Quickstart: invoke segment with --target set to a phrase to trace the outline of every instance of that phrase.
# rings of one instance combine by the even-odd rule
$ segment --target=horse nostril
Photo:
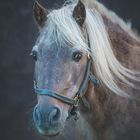
[[[57,124],[60,118],[60,109],[56,107],[54,107],[51,111],[49,115],[49,121],[51,125],[53,125]]]
[[[41,114],[40,110],[38,106],[37,105],[34,109],[33,116],[34,121],[37,126],[40,126],[41,124]]]

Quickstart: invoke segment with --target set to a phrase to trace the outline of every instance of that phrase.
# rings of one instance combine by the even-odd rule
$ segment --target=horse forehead
[[[38,48],[39,48],[39,51],[43,53],[44,51],[44,54],[50,53],[55,54],[68,55],[70,53],[70,49],[69,45],[64,44],[66,45],[64,45],[62,42],[62,44],[57,42],[58,41],[53,41],[49,43],[46,43],[44,42],[40,44]]]

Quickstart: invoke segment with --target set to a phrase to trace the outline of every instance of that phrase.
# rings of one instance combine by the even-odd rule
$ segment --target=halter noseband
[[[77,109],[79,101],[84,98],[84,96],[88,83],[89,80],[91,80],[94,85],[98,85],[99,83],[99,82],[94,75],[90,72],[91,68],[92,59],[90,57],[87,62],[85,73],[81,84],[78,91],[73,99],[69,98],[54,91],[47,89],[39,89],[37,86],[36,81],[34,81],[34,87],[35,93],[39,94],[40,95],[45,95],[56,99],[61,101],[62,102],[72,106],[72,108],[69,112],[69,116],[68,118],[72,117],[70,116],[75,116],[75,119],[79,119],[77,117]],[[88,38],[88,44],[89,42],[89,40]],[[89,48],[90,48],[90,44],[89,44]]]

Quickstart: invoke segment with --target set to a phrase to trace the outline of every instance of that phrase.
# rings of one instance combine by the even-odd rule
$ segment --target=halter
[[[71,111],[70,109],[68,118],[71,118],[69,117],[74,116],[76,121],[78,118],[78,109],[79,101],[82,100],[85,106],[86,106],[86,103],[81,99],[86,99],[84,97],[85,91],[86,91],[89,80],[91,80],[94,85],[98,85],[99,83],[99,82],[94,75],[90,72],[91,68],[91,65],[92,61],[91,57],[89,57],[87,63],[86,68],[83,79],[80,86],[78,91],[73,99],[60,94],[61,93],[58,93],[54,91],[47,89],[39,89],[37,86],[36,81],[34,81],[34,87],[35,93],[37,93],[39,95],[43,95],[51,97],[61,101],[62,102],[71,106],[72,106]],[[88,39],[88,43],[90,49],[90,47],[89,38]]]

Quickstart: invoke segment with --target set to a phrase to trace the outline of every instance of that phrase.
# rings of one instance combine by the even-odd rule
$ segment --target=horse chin
[[[59,127],[52,129],[45,129],[37,128],[38,132],[43,136],[48,137],[53,137],[59,135],[63,129],[63,127],[57,128]]]

